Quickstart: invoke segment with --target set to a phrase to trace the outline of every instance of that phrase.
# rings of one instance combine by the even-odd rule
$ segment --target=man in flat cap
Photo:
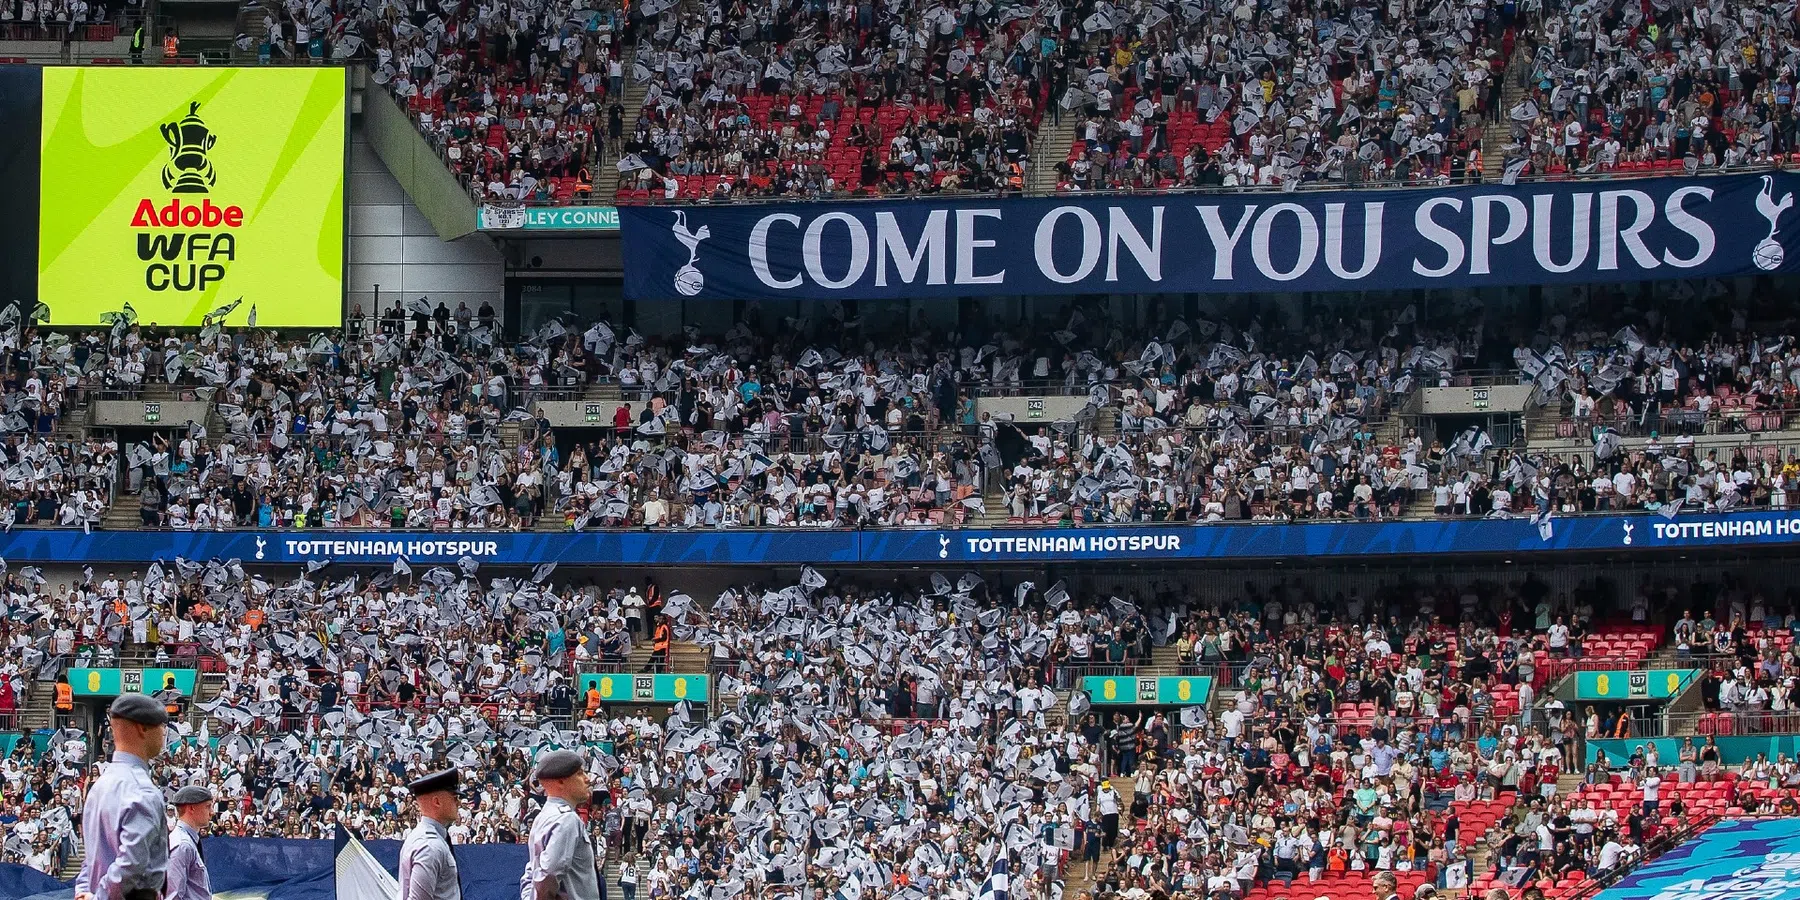
[[[556,750],[541,758],[534,774],[546,797],[544,806],[535,819],[530,831],[528,847],[529,858],[522,878],[521,900],[601,900],[601,891],[593,846],[576,808],[588,802],[590,794],[583,757],[571,751]]]
[[[214,811],[214,797],[204,786],[190,785],[178,789],[169,801],[177,810],[177,820],[170,832],[168,872],[164,900],[212,900],[210,878],[200,851],[199,843],[212,818]]]
[[[163,751],[168,715],[163,705],[139,692],[116,697],[108,712],[115,749],[111,760],[90,788],[81,827],[86,856],[75,884],[75,900],[157,900],[164,886],[169,854],[164,795],[152,780],[149,763]]]
[[[458,770],[452,768],[419,778],[408,786],[418,807],[419,821],[406,836],[399,858],[399,900],[461,900],[459,876],[449,840],[448,827],[456,822],[460,815]]]

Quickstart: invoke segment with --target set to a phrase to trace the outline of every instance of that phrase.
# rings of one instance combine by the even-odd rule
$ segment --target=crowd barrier
[[[573,565],[920,565],[1094,563],[1141,560],[1169,562],[1285,558],[1363,558],[1649,550],[1723,546],[1745,548],[1779,546],[1800,541],[1800,511],[1766,510],[1671,518],[1655,514],[1583,515],[1538,522],[1522,517],[1292,523],[1149,523],[1127,527],[1055,525],[995,528],[923,527],[884,529],[693,529],[568,532],[234,531],[230,532],[17,530],[0,535],[0,557],[13,563],[146,565],[155,561],[235,559],[245,564],[345,563],[390,565],[402,557],[411,565],[456,563],[465,559],[484,564],[521,566],[552,562]]]

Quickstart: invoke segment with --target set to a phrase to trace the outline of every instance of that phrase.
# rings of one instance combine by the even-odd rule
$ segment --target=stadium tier
[[[0,900],[636,900],[1720,900],[1785,892],[1800,809],[1800,319],[1793,9],[1691,0],[1637,4],[775,2],[131,3],[0,2],[0,171],[15,200],[0,227]]]

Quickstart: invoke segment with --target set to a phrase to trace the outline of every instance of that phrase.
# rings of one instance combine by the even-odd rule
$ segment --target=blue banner
[[[1053,198],[627,207],[620,210],[627,296],[643,300],[672,297],[845,299],[1044,294],[1324,291],[1560,283],[1576,284],[1788,272],[1800,265],[1800,213],[1792,212],[1800,175],[1773,173],[1700,178],[1665,178],[1378,191],[1112,196],[1067,195]]]
[[[1037,563],[1332,557],[1653,549],[1717,545],[1750,546],[1800,543],[1800,511],[1767,511],[1667,519],[1657,515],[1604,515],[1553,519],[1548,539],[1527,519],[1443,519],[1362,523],[1149,525],[1130,527],[929,528],[873,530],[825,529],[566,532],[434,533],[377,531],[201,532],[18,530],[0,536],[0,557],[12,563],[147,563],[158,560],[238,559],[248,564],[294,564],[315,561],[385,565],[402,556],[412,563],[450,564],[466,556],[484,564],[529,565],[551,561],[575,565],[677,565]]]
[[[1595,900],[1744,900],[1793,900],[1800,897],[1800,857],[1793,852],[1800,841],[1800,818],[1730,819],[1720,821],[1706,831],[1628,874],[1618,883],[1601,891]]]
[[[53,893],[72,892],[70,886],[50,876],[19,864],[0,863],[0,900],[13,900]]]
[[[336,851],[333,841],[278,838],[243,838],[218,836],[204,839],[202,845],[215,894],[233,894],[245,897],[265,897],[269,900],[334,900],[338,895],[335,865]],[[517,900],[519,881],[526,861],[527,847],[522,844],[458,844],[452,849],[458,864],[462,900]],[[400,840],[372,840],[363,842],[368,851],[388,872],[397,874]]]

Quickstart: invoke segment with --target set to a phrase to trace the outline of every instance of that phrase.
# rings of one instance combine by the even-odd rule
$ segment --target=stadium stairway
[[[1487,182],[1497,182],[1502,177],[1508,152],[1506,148],[1513,143],[1509,111],[1526,95],[1525,78],[1530,64],[1521,41],[1501,75],[1501,94],[1495,109],[1490,110],[1482,132],[1482,179]]]
[[[66,882],[72,881],[79,875],[85,859],[85,850],[80,840],[75,840],[75,852],[66,860],[62,869],[57,877]]]
[[[617,195],[620,179],[617,163],[620,157],[619,148],[608,148],[609,153],[603,154],[601,163],[595,171],[593,181],[593,196],[601,202],[611,203]],[[635,133],[635,127],[640,115],[647,92],[647,85],[636,81],[629,76],[632,66],[626,65],[627,76],[622,105],[622,135],[625,140],[630,140]]]
[[[52,683],[34,679],[30,681],[24,698],[19,710],[18,730],[28,735],[36,731],[55,727],[54,706],[55,690]]]
[[[1572,797],[1580,788],[1584,780],[1582,773],[1578,771],[1564,771],[1559,773],[1558,780],[1558,795],[1564,797]]]
[[[234,46],[232,54],[233,62],[240,64],[257,64],[259,60],[259,47],[269,33],[264,24],[264,16],[273,16],[278,19],[282,18],[282,11],[279,5],[265,0],[246,0],[240,6],[236,22],[235,34],[252,37],[251,45],[245,49]]]
[[[965,522],[965,527],[984,528],[1007,524],[1007,496],[1000,473],[996,472],[995,476],[988,479],[982,494],[983,509],[969,516]]]
[[[1408,518],[1429,518],[1435,515],[1434,496],[1431,490],[1423,490],[1415,492],[1413,499],[1404,509],[1404,515]]]
[[[1093,877],[1088,877],[1078,849],[1071,852],[1065,866],[1064,888],[1062,894],[1063,898],[1076,898],[1087,892],[1114,867],[1110,851],[1103,849]],[[1134,824],[1130,815],[1130,807],[1134,797],[1135,787],[1131,778],[1116,777],[1111,779],[1113,788],[1119,794],[1121,811],[1120,822],[1120,840],[1124,840]],[[1098,812],[1096,808],[1095,817],[1098,821]]]
[[[707,673],[712,653],[706,648],[693,642],[672,640],[670,648],[670,664],[666,672],[681,674],[696,674]],[[634,639],[632,652],[626,663],[625,671],[632,673],[644,672],[650,668],[653,654],[652,643],[648,638],[640,642]]]
[[[1096,410],[1095,416],[1092,427],[1096,436],[1100,437],[1115,436],[1119,435],[1119,411],[1117,407],[1107,405]]]
[[[1172,642],[1161,646],[1153,646],[1150,663],[1151,674],[1179,674],[1180,659],[1177,649]]]
[[[225,726],[219,720],[199,709],[201,703],[209,703],[221,693],[225,682],[225,675],[221,672],[203,672],[199,674],[195,690],[195,696],[191,698],[187,711],[190,725],[197,735],[203,723],[210,734],[220,734],[225,732]]]
[[[623,896],[617,879],[622,868],[622,851],[608,847],[602,874],[603,888],[603,895],[609,897]],[[649,871],[649,860],[641,856],[635,862],[639,888],[641,893],[646,882]]]
[[[1068,159],[1076,131],[1076,118],[1073,114],[1063,116],[1061,124],[1056,124],[1053,119],[1046,118],[1040,125],[1032,153],[1033,162],[1027,187],[1029,193],[1035,195],[1049,194],[1055,191],[1057,184],[1056,161]]]
[[[706,673],[712,657],[711,653],[707,648],[693,642],[681,641],[671,641],[670,656],[670,672],[680,674],[693,674]]]
[[[131,530],[141,526],[141,500],[137,494],[125,490],[125,485],[121,483],[119,494],[107,508],[100,526],[103,530]]]

